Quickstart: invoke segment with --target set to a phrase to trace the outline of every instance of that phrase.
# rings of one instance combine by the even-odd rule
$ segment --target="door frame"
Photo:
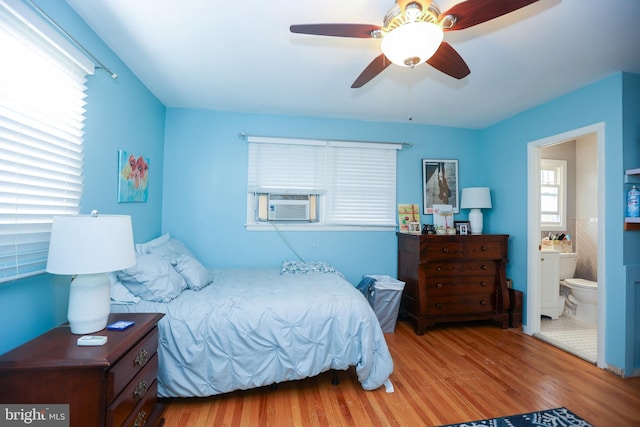
[[[597,172],[598,192],[598,256],[597,263],[598,299],[597,366],[603,369],[606,368],[605,357],[606,304],[605,239],[605,179],[605,125],[603,121],[595,124],[537,140],[529,142],[527,146],[528,166],[527,191],[528,197],[527,222],[528,226],[527,245],[527,267],[526,324],[523,329],[526,334],[533,335],[540,332],[540,306],[541,292],[539,283],[541,275],[539,259],[539,248],[541,236],[540,217],[540,200],[539,193],[541,148],[577,139],[590,134],[596,134],[598,168]]]

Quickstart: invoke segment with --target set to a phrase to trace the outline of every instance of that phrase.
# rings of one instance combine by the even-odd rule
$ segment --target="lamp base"
[[[469,213],[468,218],[470,222],[471,230],[471,234],[482,234],[483,228],[483,214],[479,208],[472,208]]]
[[[107,275],[103,273],[91,274],[79,275],[74,278],[71,283],[69,297],[68,316],[71,332],[74,334],[88,334],[102,330],[106,327],[110,310],[110,281]]]

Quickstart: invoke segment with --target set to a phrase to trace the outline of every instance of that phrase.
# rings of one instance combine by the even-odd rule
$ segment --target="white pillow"
[[[168,260],[158,255],[152,254],[138,255],[136,265],[130,268],[118,271],[117,276],[124,286],[128,288],[134,295],[146,300],[151,301],[169,302],[180,294],[187,286],[185,280],[174,268]]]
[[[136,253],[142,255],[150,253],[150,249],[154,247],[158,246],[169,241],[171,237],[169,233],[166,234],[145,243],[135,245]]]
[[[141,298],[134,295],[119,281],[115,272],[111,272],[106,274],[109,278],[111,283],[111,302],[118,304],[134,304],[139,302]]]
[[[180,241],[171,237],[169,240],[158,245],[153,246],[148,248],[148,252],[147,253],[161,256],[170,260],[172,260],[183,255],[193,256],[190,250]]]
[[[199,260],[189,255],[181,255],[171,262],[177,272],[181,274],[190,289],[197,291],[211,283],[212,279],[209,272]]]

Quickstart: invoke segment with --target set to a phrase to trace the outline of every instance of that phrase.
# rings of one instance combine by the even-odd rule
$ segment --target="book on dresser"
[[[132,326],[123,330],[102,330],[92,335],[107,336],[104,345],[78,346],[79,335],[72,334],[68,324],[61,325],[0,356],[0,402],[3,406],[20,407],[25,411],[44,405],[68,406],[68,414],[55,414],[67,418],[70,427],[104,426],[146,426],[157,427],[163,424],[163,406],[157,402],[158,334],[157,324],[164,314],[147,313],[143,314],[111,314],[107,322],[134,321]]]
[[[412,235],[398,232],[398,280],[405,281],[400,310],[400,314],[414,320],[416,334],[422,334],[430,327],[438,323],[492,319],[504,328],[509,327],[509,314],[510,304],[505,269],[508,258],[508,235]]]

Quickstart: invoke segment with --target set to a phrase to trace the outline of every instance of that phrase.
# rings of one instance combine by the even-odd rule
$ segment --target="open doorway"
[[[600,123],[528,143],[528,242],[526,324],[524,329],[525,333],[539,337],[565,350],[596,363],[599,367],[604,368],[605,296],[604,269],[605,249],[604,220],[604,124]],[[584,215],[584,207],[579,206],[585,199],[585,195],[575,198],[575,195],[567,195],[573,200],[568,204],[572,214],[563,227],[567,230],[559,230],[558,234],[573,233],[573,244],[568,251],[580,252],[580,240],[582,240],[584,256],[589,257],[578,270],[578,275],[588,275],[584,268],[592,267],[591,280],[597,283],[597,307],[594,306],[593,318],[597,331],[593,331],[597,337],[595,361],[591,356],[586,357],[578,345],[577,350],[559,341],[551,333],[544,335],[544,330],[550,324],[547,310],[541,310],[543,295],[542,281],[543,277],[541,250],[544,232],[541,223],[541,159],[546,155],[571,151],[577,154],[570,161],[574,169],[572,178],[574,183],[570,191],[580,191],[580,185],[575,186],[575,182],[585,178],[583,173],[575,173],[577,163],[584,162],[581,158],[588,149],[595,146],[595,153],[586,155],[595,156],[596,173],[590,172],[594,180],[593,186],[597,188],[597,196],[591,191],[587,196],[594,210]],[[572,320],[571,314],[575,315],[575,298],[570,298],[566,311],[561,309],[562,314],[567,313],[565,320]],[[561,286],[562,292],[568,298],[571,291],[568,286]],[[590,251],[589,246],[594,244],[588,240],[595,240],[595,251]],[[552,240],[557,234],[549,232]]]

